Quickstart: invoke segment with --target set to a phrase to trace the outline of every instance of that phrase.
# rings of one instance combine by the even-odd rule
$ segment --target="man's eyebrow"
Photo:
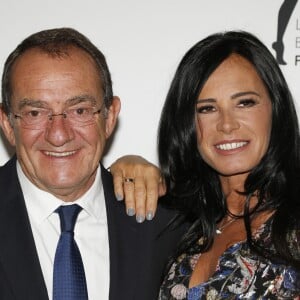
[[[94,106],[96,106],[97,102],[96,98],[93,96],[87,94],[83,94],[83,95],[74,96],[74,97],[68,99],[66,103],[68,104],[66,105],[74,105],[83,102],[89,102]]]
[[[44,108],[48,106],[46,102],[40,100],[36,100],[27,98],[25,98],[18,102],[18,109],[20,110],[26,106],[30,106],[38,108]]]
[[[26,106],[31,106],[37,108],[49,108],[49,104],[45,101],[40,100],[36,99],[24,98],[18,102],[18,109],[20,110]],[[96,98],[92,96],[87,94],[82,94],[84,95],[80,95],[69,98],[66,102],[67,105],[74,105],[83,102],[89,102],[92,104],[90,105],[96,106],[97,102]]]

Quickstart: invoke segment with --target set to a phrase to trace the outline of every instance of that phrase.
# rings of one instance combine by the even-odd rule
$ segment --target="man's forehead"
[[[90,75],[89,78],[93,77],[98,81],[99,79],[102,87],[102,78],[101,73],[93,58],[87,53],[82,49],[73,47],[68,50],[68,55],[65,54],[62,56],[53,55],[43,51],[38,48],[33,48],[29,49],[17,58],[12,67],[11,74],[11,80],[14,81],[14,77],[18,75],[18,80],[22,79],[26,77],[33,77],[37,72],[40,79],[44,75],[48,77],[54,73],[66,72],[75,72],[80,73],[80,77],[84,78],[84,76]]]
[[[103,96],[103,92],[102,81],[98,71],[94,66],[94,62],[90,60],[88,62],[89,55],[86,55],[84,51],[73,49],[69,56],[59,57],[50,56],[39,49],[34,48],[25,52],[16,62],[11,78],[12,98],[14,102],[35,103],[33,102],[50,103],[49,100],[57,99],[63,105],[73,102],[88,101],[97,103],[102,102]]]
[[[16,59],[13,65],[13,69],[17,68],[18,65],[22,64],[31,64],[35,61],[44,60],[51,60],[62,61],[76,58],[76,60],[80,59],[81,60],[86,60],[90,62],[97,70],[98,68],[95,61],[91,55],[87,52],[79,47],[72,46],[68,46],[64,48],[58,48],[56,52],[56,50],[50,51],[46,51],[45,49],[38,47],[29,48]]]

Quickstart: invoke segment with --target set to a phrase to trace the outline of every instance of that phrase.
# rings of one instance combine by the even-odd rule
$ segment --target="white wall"
[[[91,1],[65,0],[28,0],[24,1],[14,0],[0,0],[0,35],[1,39],[0,56],[1,69],[6,58],[19,42],[30,34],[47,28],[67,26],[75,28],[90,38],[106,56],[111,70],[115,94],[121,97],[122,105],[119,127],[109,153],[105,158],[106,167],[120,155],[131,153],[141,154],[150,160],[156,162],[156,132],[161,108],[171,79],[179,61],[188,48],[207,35],[216,31],[232,29],[242,29],[255,33],[273,51],[271,46],[276,37],[278,11],[283,1],[279,0],[170,0],[95,0]],[[299,104],[300,102],[300,62],[295,66],[295,56],[300,54],[300,3],[298,3],[292,15],[284,37],[285,45],[285,59],[288,65],[281,67]],[[7,152],[3,137],[0,141],[0,165],[4,164],[12,154]],[[299,35],[299,49],[296,42]]]

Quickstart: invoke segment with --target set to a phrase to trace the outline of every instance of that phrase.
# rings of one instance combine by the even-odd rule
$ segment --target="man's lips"
[[[55,157],[59,157],[59,158],[63,157],[67,157],[75,154],[77,152],[75,151],[66,151],[62,152],[48,151],[43,151],[44,154],[48,156]]]

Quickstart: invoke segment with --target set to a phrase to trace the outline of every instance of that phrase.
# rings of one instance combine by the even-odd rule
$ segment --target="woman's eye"
[[[201,106],[197,107],[197,113],[207,113],[214,112],[216,110],[214,106],[210,105],[204,105],[206,106]]]
[[[242,99],[244,100],[240,100],[238,104],[239,107],[250,107],[254,106],[257,102],[253,99]]]

